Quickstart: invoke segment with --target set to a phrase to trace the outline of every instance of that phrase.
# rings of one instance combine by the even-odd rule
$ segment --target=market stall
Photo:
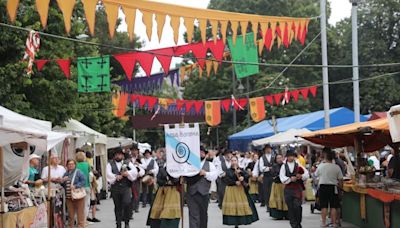
[[[340,147],[353,146],[356,152],[356,175],[351,177],[351,179],[345,182],[343,187],[342,210],[343,220],[358,226],[367,228],[384,227],[400,227],[400,215],[397,213],[400,206],[398,199],[400,199],[400,184],[396,181],[378,176],[373,175],[378,171],[370,167],[366,161],[365,152],[372,152],[380,149],[387,145],[392,145],[392,142],[387,117],[366,122],[350,124],[309,133],[302,135],[303,138],[312,142],[335,148]]]
[[[94,167],[103,173],[102,177],[103,183],[106,183],[106,177],[105,172],[108,159],[107,158],[107,136],[101,133],[94,130],[74,119],[70,119],[69,121],[65,122],[65,127],[56,126],[53,130],[60,132],[66,132],[71,134],[76,137],[72,143],[72,151],[69,156],[74,156],[76,148],[81,148],[86,145],[92,150],[95,157]],[[106,190],[106,185],[103,185],[103,190]],[[98,168],[96,164],[101,164]],[[96,162],[98,159],[98,163]]]
[[[38,120],[19,114],[0,106],[0,187],[1,185],[0,221],[1,227],[29,227],[32,225],[50,225],[51,223],[46,219],[51,217],[47,215],[49,203],[44,195],[36,195],[26,187],[17,185],[13,186],[27,174],[24,171],[27,166],[27,159],[31,153],[40,155],[51,149],[57,144],[65,140],[68,134],[59,133],[51,131],[51,123],[47,121]],[[7,195],[4,193],[7,188]],[[46,195],[50,195],[48,191]]]

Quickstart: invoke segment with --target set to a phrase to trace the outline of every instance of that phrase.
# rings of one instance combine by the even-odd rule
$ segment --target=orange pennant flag
[[[251,98],[249,99],[250,105],[250,111],[252,119],[256,122],[260,122],[261,120],[265,119],[265,112],[264,97],[254,97],[256,98]]]
[[[48,12],[49,8],[49,4],[50,0],[37,0],[35,1],[36,5],[36,8],[39,14],[41,23],[43,28],[45,28],[47,24]],[[85,11],[86,13],[86,10]]]
[[[118,17],[118,13],[119,7],[117,4],[108,3],[104,2],[102,3],[104,4],[107,17],[108,24],[110,37],[113,38],[115,32],[115,28]]]
[[[10,20],[10,21],[14,23],[16,19],[16,16],[19,3],[19,0],[8,0],[7,3],[7,9]]]
[[[216,126],[220,124],[221,120],[221,104],[220,100],[216,100],[212,101],[205,101],[205,115],[206,123],[210,126]]]
[[[207,77],[210,77],[211,70],[213,67],[213,61],[211,60],[206,60],[205,65],[206,65],[206,69]]]
[[[90,34],[93,36],[95,31],[95,17],[96,7],[98,0],[84,0],[83,3],[86,19],[88,26]],[[48,0],[44,0],[45,1],[49,2],[48,1]],[[36,0],[37,2],[39,1],[37,0]]]
[[[63,15],[66,33],[69,34],[71,27],[71,22],[72,14],[74,7],[75,4],[75,0],[57,0],[58,5]]]
[[[115,108],[113,111],[113,114],[117,117],[121,118],[121,117],[125,116],[126,109],[128,101],[129,94],[127,93],[125,93],[121,92],[123,93],[118,93],[114,96],[112,98],[112,102]]]

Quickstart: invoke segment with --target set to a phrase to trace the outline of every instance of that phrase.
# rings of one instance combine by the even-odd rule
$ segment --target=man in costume
[[[129,228],[129,223],[131,207],[130,208],[131,196],[132,192],[131,191],[132,182],[136,179],[138,174],[137,170],[132,163],[128,160],[123,160],[124,156],[122,149],[118,149],[114,155],[114,159],[107,164],[106,174],[107,176],[107,180],[111,185],[111,194],[115,206],[114,210],[116,219],[116,227],[121,228],[121,223],[124,222],[125,224],[125,228]]]
[[[254,177],[263,176],[262,181],[263,181],[260,194],[261,206],[267,206],[267,210],[269,213],[269,200],[273,181],[272,172],[272,168],[275,159],[272,154],[272,149],[271,145],[267,144],[263,149],[264,153],[260,158],[256,164],[255,167],[253,175]]]
[[[217,187],[218,207],[221,208],[222,206],[222,201],[223,201],[226,184],[222,181],[222,179],[225,175],[226,171],[231,168],[230,159],[232,156],[232,151],[226,149],[222,151],[221,151],[219,155],[220,156],[215,157],[213,161],[213,162],[219,173],[219,177],[216,181]]]
[[[302,193],[304,190],[304,181],[306,181],[309,176],[309,174],[307,170],[296,162],[295,159],[296,156],[293,149],[288,150],[286,155],[287,161],[281,167],[279,176],[282,183],[285,184],[284,193],[285,199],[288,209],[288,215],[290,222],[291,228],[301,228],[302,214]]]
[[[200,149],[201,164],[202,168],[198,174],[192,177],[186,177],[187,187],[187,202],[189,210],[189,228],[207,228],[208,217],[209,193],[211,185],[211,182],[217,179],[219,172],[216,168],[212,162],[207,161],[206,157],[207,151],[203,146]]]
[[[147,203],[151,204],[153,199],[154,181],[156,176],[157,176],[159,168],[156,161],[152,156],[152,152],[149,150],[145,150],[144,154],[144,158],[141,159],[141,163],[140,166],[145,170],[145,174],[144,178],[148,179],[151,181],[142,183],[142,194],[143,208],[145,208]]]

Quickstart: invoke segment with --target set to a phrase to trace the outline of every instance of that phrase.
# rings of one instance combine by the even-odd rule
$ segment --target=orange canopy
[[[354,146],[354,142],[357,138],[361,140],[364,151],[368,152],[377,150],[392,142],[391,140],[387,118],[380,119],[364,122],[350,124],[316,131],[309,133],[304,134],[300,137],[306,138],[305,139],[315,143],[330,147],[337,147]]]

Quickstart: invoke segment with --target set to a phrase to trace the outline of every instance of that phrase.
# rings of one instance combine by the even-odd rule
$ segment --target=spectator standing
[[[48,171],[49,167],[47,166],[42,169],[41,179],[45,182],[49,183],[50,181],[51,188],[55,188],[61,184],[63,180],[63,177],[66,171],[64,167],[60,165],[59,164],[59,158],[57,153],[53,152],[50,156],[50,179],[48,176]]]
[[[397,144],[391,147],[393,147],[393,155],[390,159],[389,163],[388,164],[388,177],[393,179],[400,180],[400,162],[399,149]]]
[[[31,154],[29,157],[29,165],[30,163],[29,171],[29,175],[25,183],[29,185],[30,188],[35,187],[35,185],[38,185],[42,184],[42,180],[40,178],[39,172],[38,168],[40,163],[40,159],[41,157],[35,154]]]
[[[324,148],[325,157],[324,162],[319,165],[316,171],[316,175],[319,179],[319,197],[321,210],[321,214],[322,222],[321,227],[326,227],[326,223],[327,209],[330,208],[331,216],[330,214],[332,226],[336,228],[336,209],[340,208],[339,193],[339,188],[342,184],[343,175],[341,170],[339,166],[333,163],[334,155],[330,149]]]
[[[76,168],[79,169],[84,176],[85,178],[85,183],[84,187],[86,191],[85,201],[84,214],[86,217],[84,218],[87,218],[89,213],[90,203],[90,178],[89,174],[91,169],[89,164],[86,160],[86,153],[82,151],[84,150],[78,149],[76,151],[76,159],[77,163],[76,164]]]
[[[89,218],[86,219],[90,222],[100,222],[100,220],[96,218],[96,212],[97,208],[96,207],[97,203],[98,189],[97,179],[99,178],[98,172],[91,167],[91,170],[89,174],[90,182],[90,205],[92,218],[87,217]]]

